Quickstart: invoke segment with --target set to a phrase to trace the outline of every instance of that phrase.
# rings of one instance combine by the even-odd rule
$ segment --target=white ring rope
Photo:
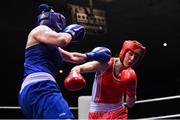
[[[165,100],[177,99],[180,98],[180,95],[175,96],[165,97],[160,98],[156,98],[152,99],[142,100],[136,101],[136,104],[142,103],[153,102]],[[20,107],[18,106],[0,106],[0,109],[20,109]],[[75,110],[79,108],[77,107],[70,107],[71,110]]]
[[[136,101],[136,104],[142,103],[153,102],[165,100],[177,99],[180,98],[180,95],[175,96],[165,97],[160,98],[156,98],[152,99],[142,100]],[[154,117],[144,118],[136,119],[139,120],[149,120],[160,119],[167,118],[180,117],[180,114],[172,114],[174,115],[169,115]],[[20,109],[20,107],[18,106],[0,106],[0,109]],[[79,108],[77,107],[70,107],[71,110],[76,110]]]
[[[140,100],[135,102],[137,104],[138,103],[142,103],[153,102],[165,100],[177,99],[180,98],[180,95],[176,95],[178,96],[173,96],[167,97],[157,98],[144,100]]]
[[[144,118],[136,119],[137,120],[151,120],[160,119],[169,118],[180,117],[180,114],[174,114],[172,115],[168,115],[155,117]]]

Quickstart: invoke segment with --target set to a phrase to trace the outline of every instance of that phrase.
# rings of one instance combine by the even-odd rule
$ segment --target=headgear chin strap
[[[122,48],[119,54],[119,59],[123,62],[125,54],[129,51],[129,50],[138,54],[141,56],[142,59],[146,51],[146,46],[145,48],[142,44],[135,40],[126,40],[123,44]]]
[[[49,6],[45,4],[41,4],[38,8],[39,16],[38,14],[37,21],[37,25],[47,25],[49,27],[53,30],[57,32],[62,32],[66,25],[66,20],[64,16],[59,13],[54,12],[54,10]]]

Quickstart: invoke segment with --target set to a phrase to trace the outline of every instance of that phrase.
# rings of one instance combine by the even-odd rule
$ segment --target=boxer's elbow
[[[58,41],[60,42],[58,43],[60,47],[64,47],[68,45],[70,43],[71,39],[65,36],[60,36],[62,37],[59,37]]]
[[[136,98],[135,96],[131,97],[127,97],[126,102],[126,103],[128,107],[128,108],[132,108],[135,104]]]

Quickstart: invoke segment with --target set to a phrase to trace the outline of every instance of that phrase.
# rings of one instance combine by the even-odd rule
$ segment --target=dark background
[[[86,52],[97,46],[105,46],[112,50],[113,56],[117,56],[122,44],[125,39],[136,39],[138,40],[147,47],[147,53],[142,61],[138,66],[134,68],[136,70],[138,77],[137,99],[140,100],[156,98],[179,95],[180,93],[180,49],[179,45],[180,35],[180,0],[111,0],[107,1],[99,0],[94,0],[93,3],[94,8],[105,10],[106,12],[108,31],[106,34],[96,35],[86,35],[84,41],[79,44],[69,46],[64,49],[71,51]],[[54,0],[50,1],[44,0],[19,0],[17,1],[4,1],[1,5],[0,31],[1,39],[1,62],[0,60],[1,65],[0,100],[0,106],[18,106],[17,97],[22,80],[23,72],[24,50],[28,33],[35,27],[36,18],[37,12],[36,13],[37,6],[41,3],[47,3],[53,5],[55,10],[61,12],[65,17],[69,18],[67,6],[68,3],[85,6],[89,6],[89,0]],[[137,118],[152,117],[164,115],[179,114],[179,107],[180,103],[179,100],[175,100],[149,103],[138,104],[133,108],[129,110],[129,118]],[[65,97],[71,107],[77,107],[77,97],[83,95],[90,95],[93,81],[93,73],[89,74],[82,74],[87,80],[87,84],[86,88],[77,92],[68,92],[62,85],[64,79],[68,74],[69,70],[75,65],[67,63],[63,63],[62,69],[64,72],[59,75],[58,82]],[[19,110],[8,110],[0,109],[0,118],[23,118],[23,116]],[[163,43],[167,43],[167,47],[163,47]],[[73,111],[77,118],[77,110]]]

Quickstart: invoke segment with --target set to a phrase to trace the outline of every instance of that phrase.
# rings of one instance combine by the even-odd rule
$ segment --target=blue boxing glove
[[[85,33],[85,28],[82,26],[78,24],[72,24],[68,26],[62,31],[68,33],[72,36],[72,42],[79,42],[84,39]]]
[[[85,53],[87,57],[87,61],[91,61],[95,60],[98,61],[102,63],[106,63],[110,60],[111,56],[111,52],[108,48],[104,47],[98,47],[94,48],[91,52]]]

